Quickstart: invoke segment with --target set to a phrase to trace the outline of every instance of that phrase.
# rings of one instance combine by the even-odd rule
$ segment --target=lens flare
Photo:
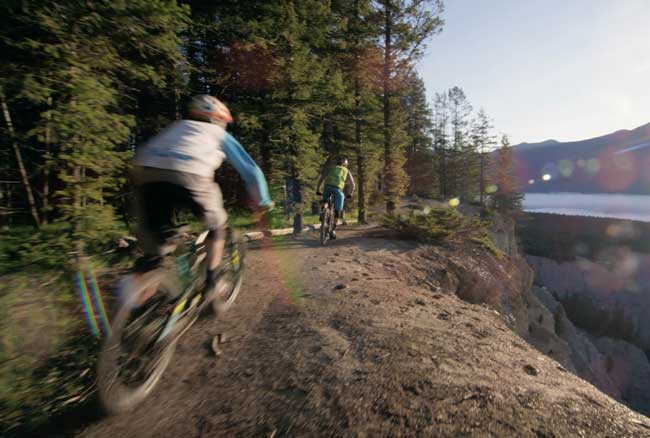
[[[544,164],[545,165],[541,168],[540,173],[542,175],[549,175],[549,179],[555,179],[559,177],[560,173],[557,162],[548,162]],[[544,181],[548,181],[548,180],[544,180],[543,176],[542,178]]]
[[[107,336],[110,336],[111,332],[109,321],[106,313],[102,295],[97,283],[95,274],[93,269],[91,267],[88,272],[89,273],[91,288],[92,286],[94,302],[98,309],[104,331]]]
[[[600,169],[600,162],[598,159],[594,158],[590,158],[586,163],[586,168],[588,173],[592,175],[597,173]]]
[[[88,292],[85,280],[83,275],[81,272],[77,272],[76,276],[77,284],[79,291],[81,299],[88,322],[90,328],[94,336],[97,337],[99,336],[99,332],[96,319],[95,318],[94,311]]]
[[[570,177],[573,173],[574,169],[574,165],[572,161],[564,159],[558,163],[558,169],[560,174],[564,177]]]

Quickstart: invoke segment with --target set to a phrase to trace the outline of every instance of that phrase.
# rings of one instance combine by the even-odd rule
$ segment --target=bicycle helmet
[[[348,162],[347,158],[340,158],[337,160],[337,164],[341,166],[347,167],[348,166]]]
[[[194,119],[216,124],[231,123],[233,119],[226,105],[216,98],[209,95],[198,95],[193,97],[189,104],[188,109],[189,115]]]

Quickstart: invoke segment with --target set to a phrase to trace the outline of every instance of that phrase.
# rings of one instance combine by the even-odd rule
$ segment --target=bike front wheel
[[[131,410],[148,396],[159,381],[172,359],[176,345],[176,339],[166,342],[161,339],[169,314],[170,297],[176,292],[176,284],[170,276],[162,275],[155,295],[141,306],[135,307],[132,300],[122,304],[111,324],[111,334],[106,340],[101,351],[98,364],[98,386],[99,398],[105,410],[111,414],[118,414]],[[143,292],[131,291],[136,294]]]

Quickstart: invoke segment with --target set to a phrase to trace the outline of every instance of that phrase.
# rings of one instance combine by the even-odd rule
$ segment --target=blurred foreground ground
[[[375,232],[359,229],[339,232],[340,238],[322,249],[314,235],[255,243],[249,254],[248,275],[238,303],[223,322],[207,320],[199,323],[182,339],[174,361],[152,396],[141,406],[127,415],[96,420],[77,436],[90,437],[353,436],[636,436],[650,436],[650,422],[597,390],[527,344],[510,329],[503,316],[482,305],[468,304],[449,291],[444,276],[427,275],[422,266],[441,265],[442,251],[381,237]],[[213,335],[225,334],[221,357],[212,356],[209,346]]]

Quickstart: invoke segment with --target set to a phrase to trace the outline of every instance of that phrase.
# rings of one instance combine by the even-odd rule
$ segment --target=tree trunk
[[[178,69],[181,68],[177,66],[174,76],[174,120],[181,120],[182,118],[181,93],[178,84]]]
[[[446,199],[448,195],[448,187],[447,164],[447,159],[446,152],[443,147],[440,150],[440,175],[441,181],[440,185],[441,187],[440,191],[443,199]]]
[[[355,76],[354,85],[354,94],[355,106],[354,110],[355,128],[355,147],[357,158],[357,180],[358,206],[358,222],[363,224],[367,223],[367,217],[366,206],[367,202],[366,195],[366,158],[363,152],[362,146],[361,127],[361,83],[360,58],[359,54],[360,46],[358,35],[355,42],[355,57],[354,72]],[[359,5],[359,1],[355,0],[355,23],[358,27],[360,16]]]
[[[49,220],[49,207],[50,185],[50,177],[51,141],[50,125],[51,121],[52,97],[48,97],[47,102],[50,112],[48,112],[45,133],[45,138],[46,150],[44,171],[43,192],[42,206],[43,218],[42,217],[43,224],[48,224]]]
[[[23,161],[21,153],[17,142],[15,133],[8,107],[4,98],[0,96],[4,116],[9,132],[13,139],[12,143],[23,185],[25,189],[30,210],[36,228],[38,228],[41,224],[32,190]]]
[[[85,166],[81,166],[80,177],[80,189],[84,183],[86,179],[86,170]],[[86,196],[82,194],[81,199],[81,206],[84,211],[87,207],[87,198]]]
[[[292,203],[294,215],[293,226],[294,230],[294,234],[298,234],[302,233],[303,216],[302,195],[302,186],[298,178],[298,173],[296,168],[292,165],[291,169],[291,174],[293,182],[292,187],[293,189],[291,194],[292,196]]]
[[[383,105],[384,127],[384,173],[385,177],[384,188],[386,204],[386,209],[389,214],[395,211],[395,196],[394,192],[396,183],[393,166],[393,151],[391,125],[390,86],[390,78],[392,59],[392,21],[391,10],[392,6],[390,0],[385,0],[384,5],[385,26],[384,31],[384,40],[385,44],[384,51],[383,82]]]
[[[415,162],[416,154],[416,147],[414,143],[410,144],[407,150],[407,169],[409,177],[409,186],[406,194],[412,195],[416,194],[415,191],[417,184],[418,174],[417,176],[416,171],[417,167]]]
[[[270,133],[271,131],[268,127],[263,125],[260,149],[261,157],[261,161],[260,165],[267,178],[270,179],[273,168],[272,157],[272,148],[271,137]]]
[[[479,192],[480,190],[479,198],[481,203],[481,207],[485,207],[485,156],[483,153],[483,146],[481,143],[481,181],[479,184]]]
[[[85,245],[81,235],[84,230],[81,215],[83,202],[82,186],[81,188],[82,180],[82,175],[83,169],[79,166],[75,166],[73,170],[73,176],[76,184],[72,201],[74,210],[73,219],[73,229],[76,252],[76,264],[78,269],[82,268],[84,259]]]
[[[361,129],[361,113],[360,108],[361,104],[360,87],[360,81],[358,77],[355,80],[355,139],[357,155],[357,179],[358,201],[358,222],[363,224],[367,223],[366,202],[366,177],[365,173],[366,169],[366,158],[362,150]]]
[[[3,181],[0,187],[0,198],[3,202],[3,206],[0,209],[0,226],[11,226],[12,208],[12,184],[8,181]]]

